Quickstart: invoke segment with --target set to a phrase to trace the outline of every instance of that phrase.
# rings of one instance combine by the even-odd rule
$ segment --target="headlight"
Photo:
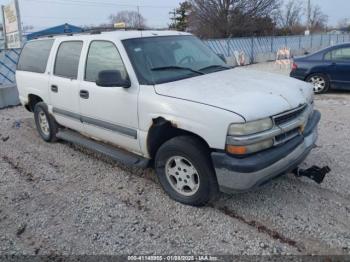
[[[271,118],[267,118],[265,119],[259,120],[257,121],[240,124],[232,124],[229,128],[228,135],[231,136],[238,136],[249,135],[265,131],[270,129],[273,127],[273,123]]]
[[[243,146],[227,145],[226,147],[226,151],[231,154],[236,155],[245,155],[255,153],[272,147],[274,143],[274,141],[273,139],[269,139],[261,142],[250,145]]]

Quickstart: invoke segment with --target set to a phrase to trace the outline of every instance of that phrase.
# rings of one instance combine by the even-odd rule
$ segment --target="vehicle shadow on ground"
[[[327,93],[323,94],[319,94],[315,95],[316,98],[320,98],[327,97],[328,95],[333,97],[335,95],[339,95],[339,96],[343,95],[346,96],[350,96],[350,90],[329,90]]]

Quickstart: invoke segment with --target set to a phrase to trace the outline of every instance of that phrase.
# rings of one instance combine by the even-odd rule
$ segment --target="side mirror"
[[[227,61],[224,55],[222,54],[218,54],[219,58],[222,60],[226,63],[227,63]]]
[[[131,84],[130,80],[127,78],[128,79],[123,79],[119,70],[104,70],[99,73],[98,78],[96,82],[96,85],[103,87],[117,87],[130,88]]]

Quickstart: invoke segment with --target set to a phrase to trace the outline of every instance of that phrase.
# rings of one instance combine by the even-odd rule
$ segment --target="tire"
[[[34,116],[37,130],[42,139],[47,142],[55,142],[58,140],[56,136],[56,135],[58,131],[58,125],[53,117],[49,114],[48,109],[46,104],[42,102],[35,104],[34,111]],[[45,120],[46,118],[46,122],[45,124]]]
[[[328,92],[328,91],[330,87],[330,82],[328,76],[324,74],[318,73],[314,74],[313,74],[307,77],[306,81],[313,84],[314,86],[314,90],[315,94],[322,94]]]
[[[208,149],[199,139],[189,136],[183,136],[179,137],[176,137],[164,143],[157,152],[155,160],[155,168],[158,179],[165,192],[174,200],[186,205],[197,206],[204,206],[217,197],[219,191],[216,177]]]

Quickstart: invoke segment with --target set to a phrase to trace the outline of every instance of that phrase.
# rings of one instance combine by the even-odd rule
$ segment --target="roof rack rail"
[[[121,31],[131,31],[129,30],[142,31],[148,30],[157,31],[163,31],[168,29],[159,29],[143,28],[133,27],[117,28],[112,26],[110,27],[94,27],[86,29],[82,29],[84,30],[81,32],[65,32],[63,33],[46,35],[34,37],[33,39],[50,38],[52,38],[58,36],[72,36],[77,35],[92,34],[90,35],[100,34],[104,32]]]
[[[110,27],[93,27],[88,29],[84,29],[83,33],[84,32],[88,32],[92,33],[101,32],[120,31],[125,31],[134,30],[141,31],[148,30],[147,28],[133,27],[116,27],[112,26]]]

